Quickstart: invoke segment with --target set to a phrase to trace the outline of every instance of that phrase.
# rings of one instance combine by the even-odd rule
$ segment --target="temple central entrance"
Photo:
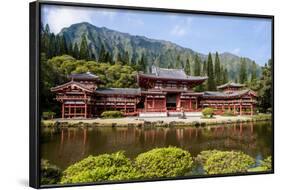
[[[166,106],[167,110],[176,110],[177,106],[177,94],[175,93],[168,93],[166,97]]]

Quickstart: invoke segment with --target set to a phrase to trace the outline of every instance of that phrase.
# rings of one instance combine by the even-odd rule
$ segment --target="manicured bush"
[[[62,173],[60,169],[57,166],[50,164],[48,160],[42,159],[41,162],[41,175],[40,180],[42,185],[53,184],[58,184],[60,180]]]
[[[241,152],[229,151],[218,151],[211,155],[206,161],[204,165],[204,169],[206,173],[211,174],[223,174],[230,173],[245,172],[255,163],[253,158]]]
[[[131,161],[127,158],[125,156],[123,152],[118,152],[111,154],[105,154],[97,156],[90,156],[68,167],[63,173],[61,183],[65,184],[66,183],[78,183],[95,182],[99,181],[118,180],[126,180],[131,179],[129,180],[140,178],[141,176],[132,165]]]
[[[135,164],[138,170],[142,173],[144,178],[167,177],[171,177],[182,176],[186,174],[186,173],[190,171],[193,163],[190,153],[179,148],[173,147],[170,147],[166,148],[157,148],[141,154],[137,156],[136,161],[135,159]]]
[[[260,121],[271,120],[272,119],[272,115],[270,114],[256,114],[258,115],[254,115],[253,118],[254,121]]]
[[[121,111],[105,111],[100,115],[104,118],[121,118],[123,115]]]
[[[221,151],[217,150],[204,150],[206,151],[201,151],[197,156],[195,159],[196,159],[196,161],[203,165],[204,165],[209,158],[214,154]]]
[[[205,117],[209,117],[209,118],[213,117],[214,111],[214,109],[212,108],[204,108],[202,111],[203,116]]]
[[[267,170],[271,170],[272,168],[272,157],[270,156],[266,158],[261,162],[261,167],[264,167],[266,171]]]
[[[223,115],[226,116],[235,116],[234,111],[232,111],[228,110],[224,112]]]
[[[47,112],[43,112],[42,115],[43,119],[53,119],[55,115],[55,112],[49,111],[45,111]]]

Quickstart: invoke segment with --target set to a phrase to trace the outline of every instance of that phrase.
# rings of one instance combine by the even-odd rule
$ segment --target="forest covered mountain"
[[[112,30],[104,27],[97,27],[89,23],[84,22],[71,25],[70,27],[63,28],[59,34],[60,36],[64,36],[67,44],[72,44],[73,47],[76,42],[79,48],[82,41],[82,37],[85,36],[92,57],[98,61],[100,53],[104,48],[106,52],[110,52],[113,60],[117,60],[118,56],[127,57],[130,64],[134,64],[138,62],[144,54],[146,58],[147,71],[153,63],[157,66],[168,68],[183,68],[187,58],[189,59],[191,66],[191,71],[193,71],[195,55],[198,55],[202,64],[206,61],[208,56],[188,48],[182,47],[174,43],[168,41],[151,39],[143,36],[137,36]],[[227,69],[229,79],[236,80],[239,75],[239,72],[241,64],[241,57],[227,52],[219,54],[220,61],[223,67]],[[253,60],[245,57],[246,69],[250,74],[251,72]],[[257,76],[260,76],[261,68],[257,63]],[[212,52],[213,61],[215,58],[215,52]]]

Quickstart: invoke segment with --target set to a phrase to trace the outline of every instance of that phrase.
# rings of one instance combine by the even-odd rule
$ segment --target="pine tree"
[[[57,39],[53,33],[49,36],[49,44],[46,51],[47,57],[48,58],[52,58],[54,56],[58,55],[58,51],[59,47],[57,46],[56,39]]]
[[[99,52],[99,57],[98,62],[107,62],[106,57],[106,52],[103,44],[102,43],[101,48]]]
[[[73,57],[77,59],[79,59],[79,51],[77,43],[75,42],[73,50]]]
[[[251,80],[253,83],[257,78],[257,66],[254,60],[252,63],[252,67]]]
[[[216,88],[214,76],[213,65],[211,53],[210,52],[208,56],[207,67],[207,72],[208,76],[207,85],[207,89],[211,91],[216,90]]]
[[[191,75],[190,70],[190,65],[189,58],[186,59],[186,63],[184,69],[184,70],[186,74],[187,75]]]
[[[73,55],[73,46],[71,42],[72,41],[70,41],[67,48],[67,54],[71,55],[72,57]]]
[[[129,65],[130,63],[130,59],[128,51],[126,51],[124,57],[124,63]]]
[[[223,74],[222,77],[223,75],[222,80],[222,84],[224,84],[228,83],[228,72],[226,68],[223,70],[222,69],[223,73],[222,71]]]
[[[216,85],[220,85],[221,83],[221,77],[220,79],[221,75],[220,66],[220,62],[218,52],[216,52],[215,57],[215,77]]]
[[[123,64],[124,63],[120,52],[118,52],[115,63],[119,63]]]
[[[224,79],[225,75],[224,77],[225,73],[225,70],[223,65],[221,63],[220,70],[220,84],[216,84],[218,85],[225,84]],[[227,74],[227,73],[226,72],[226,74]],[[226,83],[227,83],[227,82],[226,81]]]
[[[241,63],[240,67],[239,82],[242,84],[244,84],[247,80],[246,64],[246,62],[245,58],[241,58],[240,61],[240,65]]]
[[[203,76],[207,76],[207,65],[206,61],[203,61],[203,65],[202,74]]]
[[[79,59],[82,59],[89,60],[90,58],[89,50],[85,34],[82,36],[82,42],[81,40],[80,48]]]
[[[144,54],[142,54],[140,61],[139,59],[137,66],[138,64],[137,69],[138,71],[142,71],[145,72],[146,70],[146,59]]]
[[[176,60],[176,67],[177,69],[181,69],[181,67],[182,63],[181,65],[180,55],[177,55]]]
[[[68,50],[67,52],[67,45],[66,40],[64,36],[60,36],[62,37],[59,37],[59,43],[60,55],[67,54]]]
[[[194,75],[196,76],[200,76],[201,72],[201,63],[199,62],[201,62],[199,57],[196,53],[194,63]]]

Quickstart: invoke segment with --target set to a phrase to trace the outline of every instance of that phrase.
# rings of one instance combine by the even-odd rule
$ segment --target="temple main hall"
[[[203,108],[210,107],[214,109],[216,114],[222,114],[229,111],[237,115],[253,115],[256,103],[257,96],[255,92],[244,87],[244,85],[231,82],[217,87],[217,91],[194,92],[194,88],[199,85],[203,84],[208,78],[207,76],[189,76],[181,69],[171,69],[161,68],[153,66],[151,69],[151,73],[147,74],[140,72],[137,75],[137,83],[139,88],[103,88],[99,87],[102,82],[97,75],[89,72],[78,74],[72,74],[68,76],[69,82],[51,88],[51,91],[56,94],[56,100],[61,103],[61,118],[87,118],[98,117],[102,112],[112,110],[119,110],[126,116],[167,116],[179,114],[187,112],[200,112]]]

